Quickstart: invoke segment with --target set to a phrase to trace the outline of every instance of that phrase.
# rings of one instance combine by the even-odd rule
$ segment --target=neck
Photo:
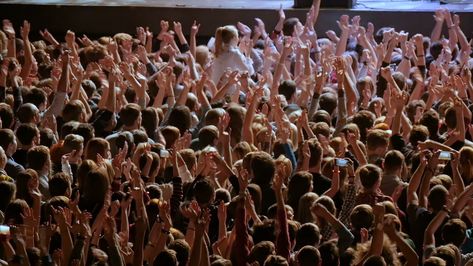
[[[35,144],[25,145],[24,145],[20,143],[18,143],[18,148],[17,150],[21,149],[24,150],[28,150],[35,146]]]
[[[123,129],[125,131],[131,131],[137,129],[139,129],[139,127],[135,125],[129,126],[125,126],[124,124]]]
[[[309,167],[309,172],[316,173],[320,173],[321,169],[321,163],[319,163],[317,164]]]

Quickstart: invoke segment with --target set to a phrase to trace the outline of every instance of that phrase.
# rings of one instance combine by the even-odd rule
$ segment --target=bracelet
[[[406,56],[404,56],[404,60],[405,59],[410,61],[412,59]]]

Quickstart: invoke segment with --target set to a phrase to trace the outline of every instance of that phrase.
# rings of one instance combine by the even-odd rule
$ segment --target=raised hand
[[[190,33],[192,36],[196,36],[198,33],[200,26],[200,24],[196,24],[198,23],[194,20],[193,25],[191,27],[191,33]]]
[[[30,31],[31,27],[30,23],[26,20],[23,23],[23,25],[20,29],[21,35],[23,40],[29,39],[28,38]]]
[[[3,22],[3,30],[7,35],[9,39],[15,38],[15,31],[13,27],[13,25],[8,19],[4,19]]]

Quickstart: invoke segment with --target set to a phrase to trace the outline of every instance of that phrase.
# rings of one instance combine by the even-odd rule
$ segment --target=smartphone
[[[447,151],[441,151],[439,156],[439,160],[451,160],[451,153]]]
[[[348,160],[340,158],[336,158],[336,165],[340,167],[346,167],[348,164]]]
[[[170,154],[168,150],[163,149],[159,151],[159,156],[162,158],[169,158],[170,156]]]

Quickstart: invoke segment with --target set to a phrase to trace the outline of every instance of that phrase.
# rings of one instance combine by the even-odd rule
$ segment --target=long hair
[[[217,57],[220,55],[223,50],[223,46],[229,44],[233,38],[238,38],[238,33],[237,29],[233,26],[232,25],[228,25],[226,26],[217,28],[215,36],[215,56]]]

